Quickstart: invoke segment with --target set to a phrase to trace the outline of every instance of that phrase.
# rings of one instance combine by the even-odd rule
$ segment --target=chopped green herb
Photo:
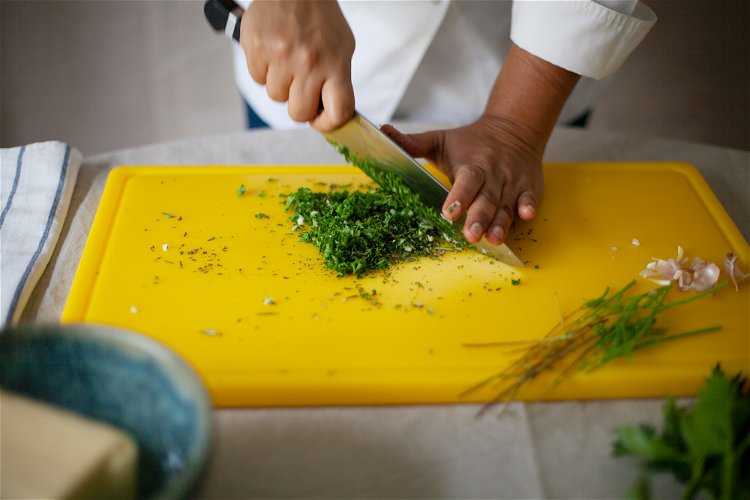
[[[244,183],[243,185],[242,183],[238,189],[237,188],[237,193],[238,197],[242,197],[245,194],[246,190]]]
[[[511,279],[511,285],[513,286],[517,286],[521,284],[521,279],[519,278],[517,279]]]
[[[170,219],[175,217],[175,216],[169,213],[165,212],[161,212],[164,216]]]
[[[261,213],[257,213],[256,215],[255,213],[255,218],[262,219],[266,218],[270,218],[267,214]]]
[[[667,398],[663,410],[663,428],[661,434],[649,424],[626,426],[618,429],[613,451],[616,456],[633,456],[642,459],[642,474],[636,485],[633,496],[640,498],[649,498],[649,476],[656,473],[665,472],[671,473],[679,482],[687,486],[681,497],[687,499],[695,498],[701,491],[708,493],[707,497],[718,499],[748,498],[750,494],[750,399],[747,382],[740,373],[730,380],[717,365],[705,383],[692,407],[678,407],[673,397]]]
[[[534,267],[534,269],[540,269],[540,265],[539,264],[535,264]]]
[[[209,240],[206,241],[211,241],[215,240],[215,237],[213,236],[207,239]]]
[[[359,276],[376,269],[385,269],[391,265],[421,256],[437,257],[446,251],[458,251],[468,245],[465,241],[454,238],[452,226],[436,212],[422,204],[418,196],[409,190],[396,175],[375,169],[370,161],[361,161],[349,154],[347,148],[338,148],[342,155],[357,166],[380,186],[354,191],[331,190],[327,192],[314,192],[307,187],[287,196],[286,208],[295,212],[291,219],[294,224],[291,230],[298,231],[301,240],[315,245],[321,252],[326,266],[338,272],[340,276],[351,274]]]

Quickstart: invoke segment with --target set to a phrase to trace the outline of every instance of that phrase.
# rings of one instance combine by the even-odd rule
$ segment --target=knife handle
[[[215,30],[220,32],[223,31],[225,35],[237,42],[240,42],[240,30],[241,20],[244,10],[232,0],[207,0],[204,5],[204,13],[208,21]]]

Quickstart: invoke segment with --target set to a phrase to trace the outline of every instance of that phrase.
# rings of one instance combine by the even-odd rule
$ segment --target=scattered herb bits
[[[377,187],[366,187],[350,192],[331,187],[329,192],[314,192],[308,188],[302,188],[286,197],[286,210],[295,212],[290,219],[293,223],[292,230],[298,232],[301,240],[314,245],[320,250],[325,265],[342,276],[352,274],[360,276],[377,269],[385,269],[394,264],[424,256],[437,257],[447,251],[458,251],[468,245],[465,241],[454,238],[452,226],[436,212],[422,204],[417,195],[409,190],[394,174],[378,171],[367,161],[361,161],[351,156],[345,148],[338,148],[346,159],[356,165],[377,183]]]

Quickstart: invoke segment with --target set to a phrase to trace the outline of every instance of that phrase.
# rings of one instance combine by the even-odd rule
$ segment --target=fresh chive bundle
[[[657,344],[695,335],[720,330],[717,326],[668,335],[665,328],[656,327],[659,313],[707,296],[726,286],[725,282],[701,293],[679,300],[667,303],[666,299],[672,289],[670,284],[644,293],[628,296],[626,292],[636,283],[632,281],[611,296],[608,287],[599,298],[586,301],[581,307],[565,318],[544,337],[538,340],[469,344],[465,347],[514,347],[520,345],[528,345],[523,354],[503,370],[465,391],[465,395],[491,385],[499,386],[498,393],[489,405],[513,399],[524,386],[545,372],[557,372],[555,384],[576,371],[582,370],[590,371],[620,357],[631,356],[637,351]]]

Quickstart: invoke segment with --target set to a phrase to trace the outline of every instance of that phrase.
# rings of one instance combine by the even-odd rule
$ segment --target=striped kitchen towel
[[[81,153],[62,142],[51,141],[0,150],[0,246],[0,326],[5,327],[17,323],[32,292],[50,259],[63,225],[81,162]]]

